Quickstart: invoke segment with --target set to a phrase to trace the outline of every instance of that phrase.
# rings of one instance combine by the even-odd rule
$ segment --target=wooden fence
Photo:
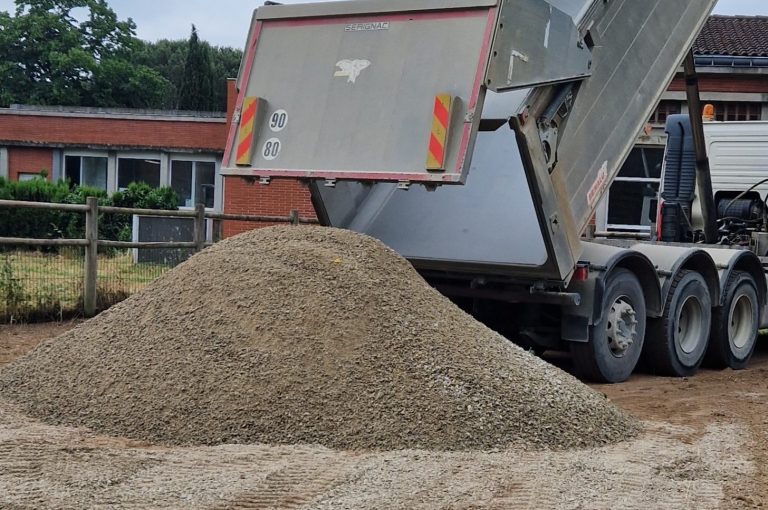
[[[225,214],[206,211],[202,204],[197,205],[194,210],[162,210],[98,206],[98,198],[88,197],[86,205],[0,200],[0,208],[44,209],[85,214],[85,239],[39,239],[0,237],[0,245],[55,247],[71,246],[84,248],[83,311],[86,316],[93,316],[97,311],[97,287],[98,247],[125,249],[141,248],[146,249],[189,249],[200,251],[210,244],[206,242],[205,225],[207,219],[226,221],[239,221],[265,223],[284,223],[296,225],[302,224],[317,223],[314,219],[300,218],[296,210],[291,211],[290,216],[266,216]],[[193,240],[189,242],[128,242],[99,239],[98,228],[100,214],[116,214],[174,218],[193,218]]]

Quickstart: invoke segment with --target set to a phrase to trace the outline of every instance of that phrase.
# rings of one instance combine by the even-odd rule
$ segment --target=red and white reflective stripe
[[[252,161],[253,147],[255,142],[256,122],[262,101],[259,97],[246,97],[243,102],[239,126],[237,147],[236,150],[236,164],[250,166]]]
[[[450,94],[440,94],[435,97],[433,115],[433,120],[430,135],[427,160],[426,169],[432,171],[445,171],[446,167],[446,146],[448,138],[453,98]]]

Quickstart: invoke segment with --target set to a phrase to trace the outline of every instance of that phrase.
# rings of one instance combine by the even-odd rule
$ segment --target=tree
[[[138,44],[132,61],[138,65],[144,65],[157,71],[171,84],[163,103],[165,108],[177,108],[180,104],[180,92],[184,78],[189,46],[189,40],[160,40],[156,42],[148,42],[142,41]],[[211,56],[213,97],[211,109],[218,111],[225,111],[227,106],[226,95],[226,78],[233,78],[237,76],[242,55],[242,51],[235,48],[211,46],[206,41],[199,41],[200,45],[207,48]]]
[[[179,93],[184,72],[185,65],[187,58],[188,40],[160,40],[155,42],[138,41],[132,60],[137,65],[143,65],[156,71],[167,80],[169,84],[162,102],[162,109],[176,109],[179,103]]]
[[[200,39],[194,26],[189,40],[145,42],[134,37],[136,27],[131,19],[120,20],[105,0],[16,0],[15,15],[0,11],[0,108],[15,103],[53,105],[208,110],[223,111],[226,107],[225,78],[236,77],[242,52],[232,48],[213,47]]]
[[[13,18],[6,12],[0,12],[0,54],[5,55],[0,61],[0,105],[6,106],[13,102],[19,91],[19,87],[23,80],[23,71],[16,61],[12,53],[14,49],[13,44],[14,38],[16,34],[13,25]]]
[[[11,69],[11,75],[3,76],[3,89],[10,91],[10,100],[48,104],[79,104],[84,94],[84,80],[89,75],[95,60],[87,54],[81,43],[82,36],[70,12],[76,6],[74,1],[67,1],[58,6],[39,0],[17,1],[16,16],[12,17],[4,13],[0,53],[7,55],[7,64]]]
[[[164,108],[172,85],[156,71],[145,66],[135,66],[125,59],[106,59],[93,72],[93,86],[90,100],[91,106],[154,109]]]
[[[0,63],[0,106],[16,103],[97,106],[121,106],[150,105],[157,100],[158,92],[168,88],[166,80],[155,71],[145,66],[133,66],[130,61],[135,44],[135,25],[131,19],[120,21],[104,0],[16,0],[15,16],[0,12],[0,54],[5,57]],[[71,12],[75,9],[84,9],[83,22],[76,19]]]
[[[238,74],[243,52],[239,49],[227,47],[212,47],[213,56],[214,78],[214,102],[217,110],[225,111],[227,107],[227,100],[226,79],[231,78],[236,78]]]
[[[214,99],[213,70],[210,54],[210,46],[200,43],[196,28],[193,24],[191,34],[188,44],[187,55],[179,97],[178,109],[202,111],[210,111],[215,109]]]

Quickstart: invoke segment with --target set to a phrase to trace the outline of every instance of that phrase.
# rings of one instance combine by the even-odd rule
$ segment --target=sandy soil
[[[768,348],[765,344],[747,372],[706,372],[685,381],[638,376],[623,385],[595,387],[647,423],[645,434],[633,441],[604,448],[555,453],[506,451],[455,453],[408,451],[381,453],[344,452],[318,447],[277,447],[250,445],[192,448],[169,448],[92,434],[89,430],[47,426],[26,417],[10,404],[0,402],[0,508],[437,508],[759,508],[768,503]],[[0,327],[0,366],[34,346],[38,341],[66,331],[71,325]]]
[[[26,325],[4,325],[0,324],[0,368],[6,364],[21,356],[33,348],[41,341],[46,339],[55,337],[73,328],[79,323],[77,322],[64,322],[62,323],[49,323]]]
[[[764,508],[768,503],[768,338],[763,337],[750,367],[743,371],[702,371],[693,378],[670,379],[647,376],[636,376],[626,384],[611,386],[595,386],[621,407],[643,420],[663,421],[676,426],[688,427],[696,431],[686,441],[695,441],[713,427],[736,427],[739,431],[740,441],[747,449],[747,458],[753,466],[752,476],[735,478],[725,485],[726,501],[724,508]],[[724,466],[733,461],[739,453],[733,451],[726,451],[718,461]]]

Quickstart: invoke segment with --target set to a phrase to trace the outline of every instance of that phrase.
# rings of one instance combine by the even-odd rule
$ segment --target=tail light
[[[574,274],[572,280],[577,281],[586,281],[589,276],[589,264],[578,264],[575,268]]]
[[[663,201],[660,197],[657,203],[656,226],[656,240],[662,240],[663,211]]]

